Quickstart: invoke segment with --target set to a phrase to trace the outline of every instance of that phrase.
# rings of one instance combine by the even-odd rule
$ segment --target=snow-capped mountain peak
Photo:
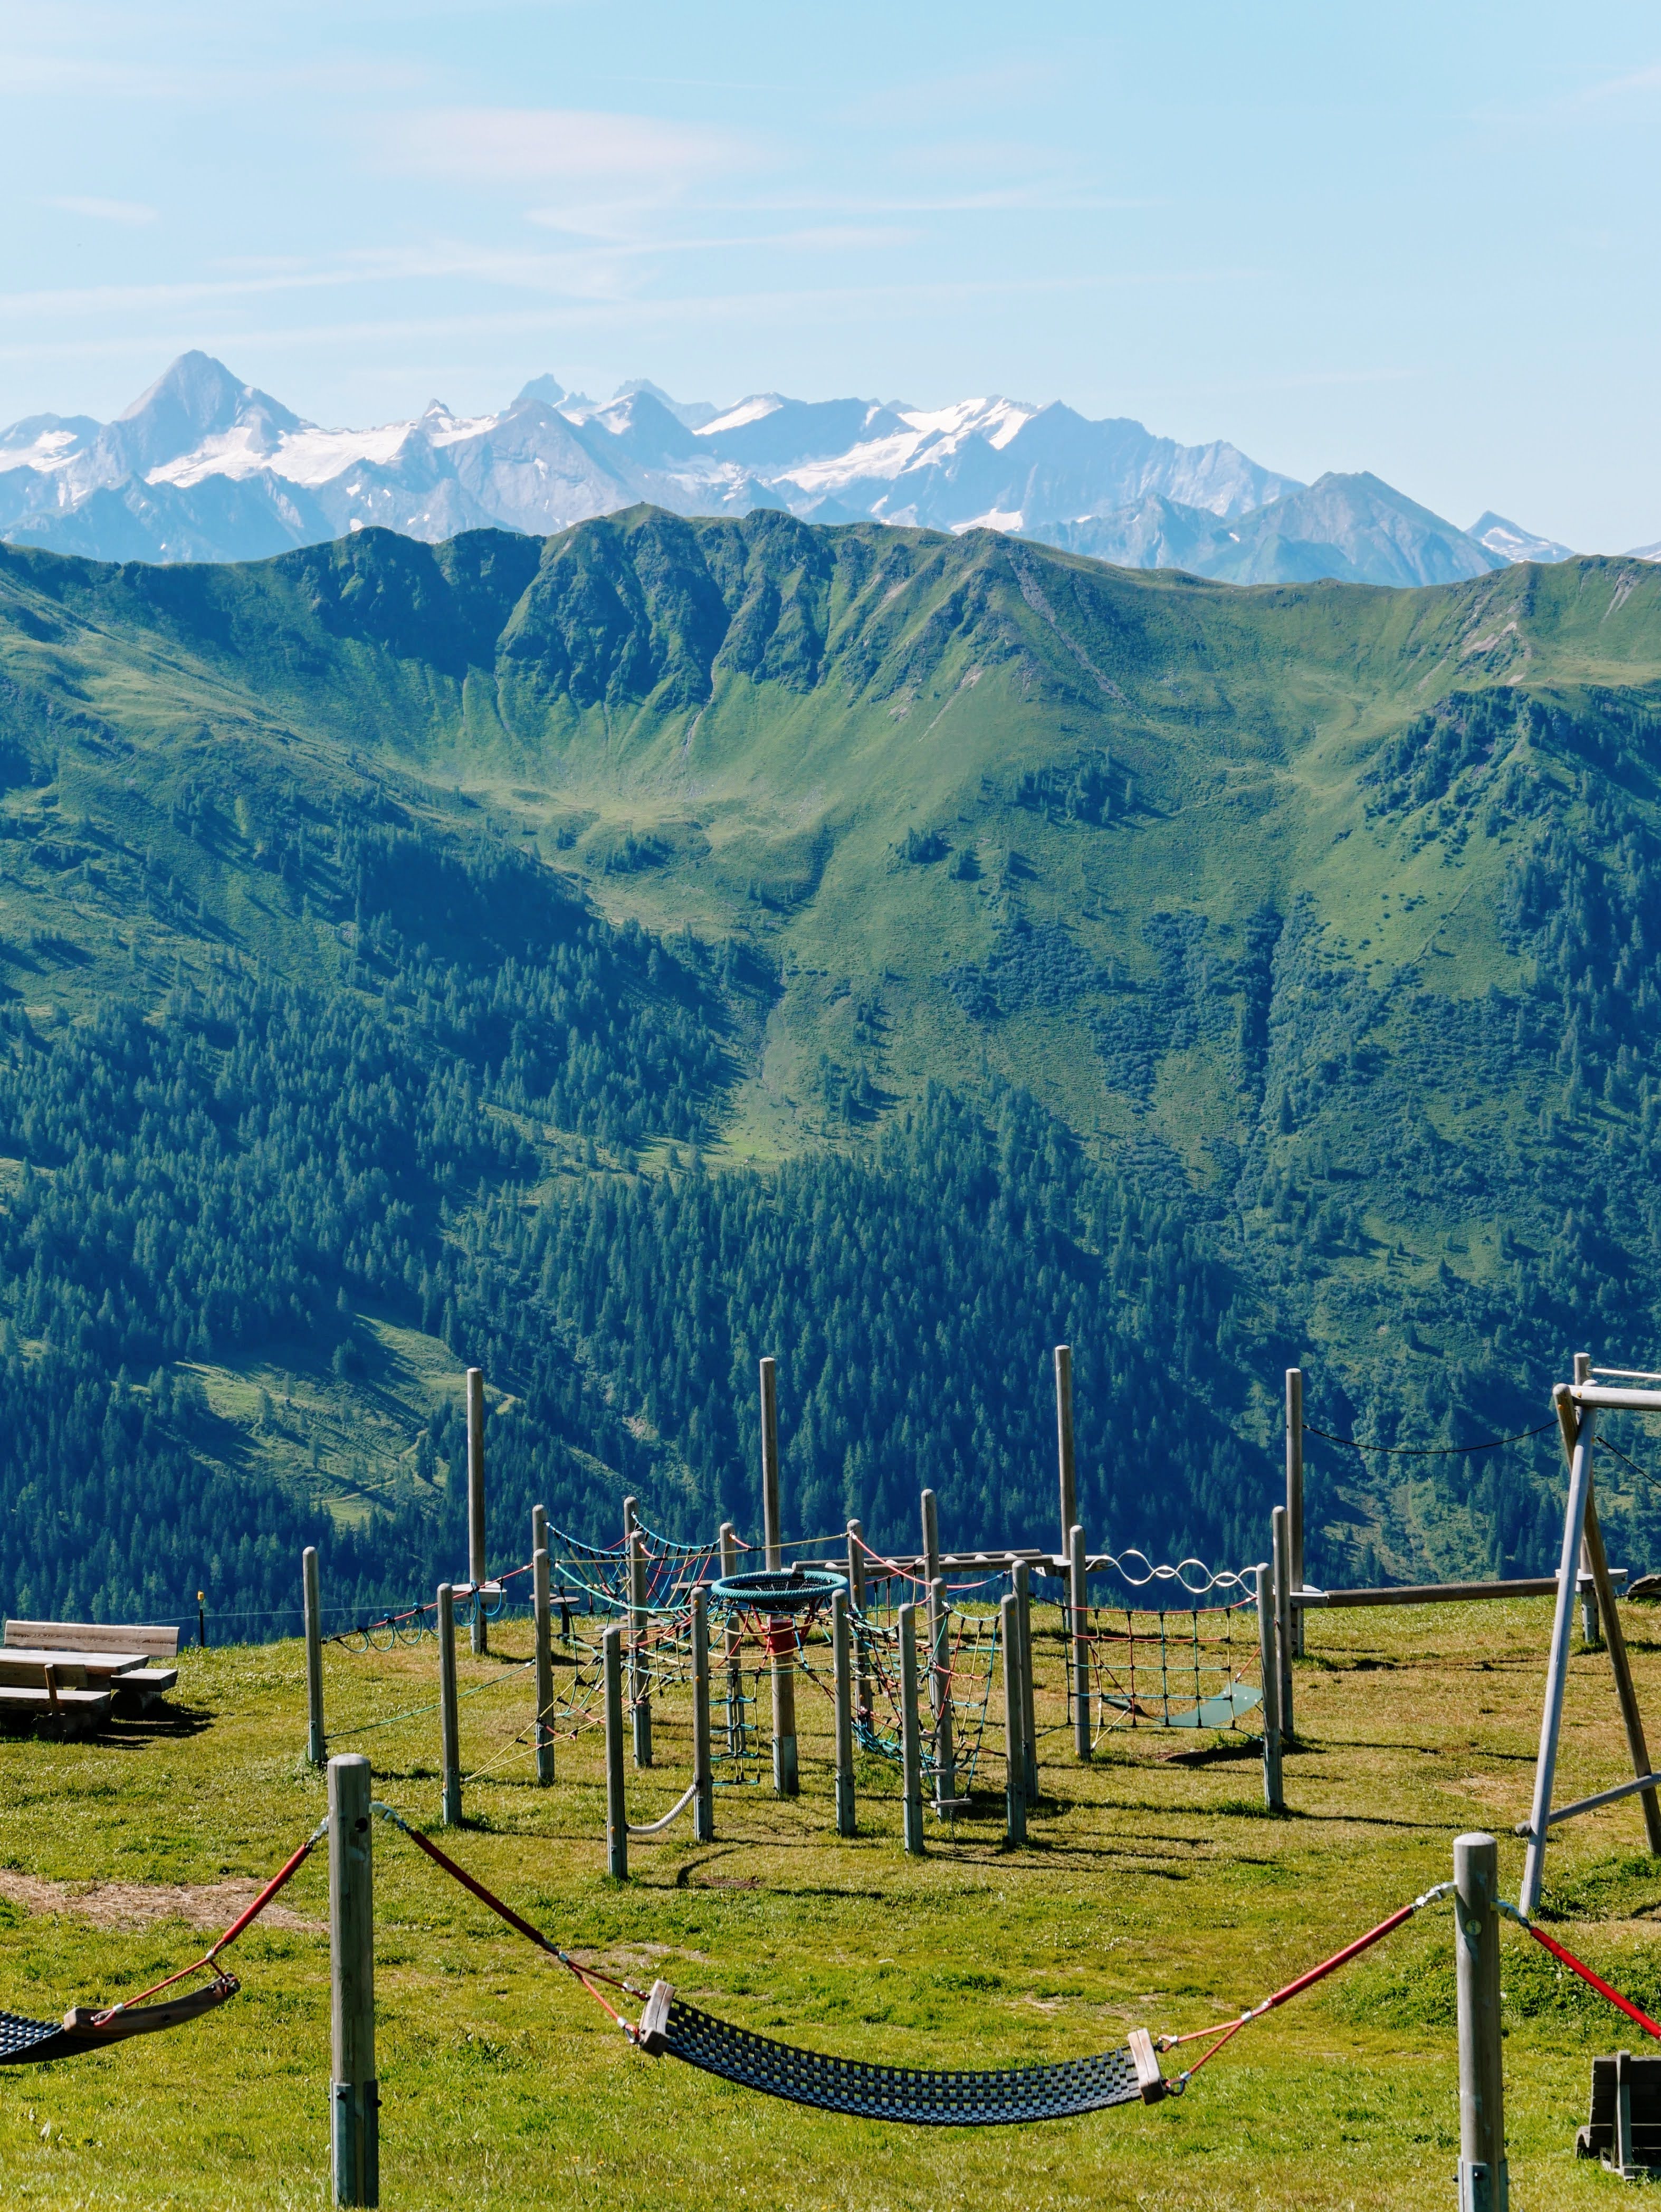
[[[1248,581],[1321,574],[1393,582],[1427,581],[1564,552],[1491,514],[1466,534],[1367,476],[1325,477],[1313,489],[1263,467],[1226,441],[1186,447],[1126,419],[1090,420],[1059,402],[1042,406],[993,394],[933,408],[858,397],[809,402],[765,391],[727,405],[679,402],[647,379],[632,379],[603,403],[540,374],[502,411],[463,416],[435,398],[417,417],[365,428],[327,428],[301,418],[204,353],[184,354],[112,424],[40,414],[0,433],[0,537],[103,558],[185,560],[252,558],[376,525],[433,542],[483,526],[543,534],[645,500],[684,514],[739,514],[764,505],[816,520],[1016,532],[1135,566],[1179,565]]]

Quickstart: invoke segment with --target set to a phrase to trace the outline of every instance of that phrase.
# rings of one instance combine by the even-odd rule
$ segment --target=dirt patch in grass
[[[72,1914],[102,1927],[132,1928],[174,1919],[199,1929],[219,1932],[251,1903],[262,1885],[252,1879],[234,1879],[204,1884],[155,1884],[123,1881],[61,1882],[0,1869],[0,1898],[32,1913],[58,1912]],[[262,1925],[319,1932],[327,1927],[324,1921],[298,1913],[275,1899],[261,1915]]]

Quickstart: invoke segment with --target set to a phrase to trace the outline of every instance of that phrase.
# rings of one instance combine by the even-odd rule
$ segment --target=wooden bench
[[[1661,2057],[1621,2053],[1593,2059],[1589,2123],[1577,2132],[1577,2158],[1601,2157],[1603,2165],[1628,2179],[1649,2179],[1661,2170]]]
[[[51,1726],[65,1735],[82,1733],[108,1718],[113,1700],[109,1689],[58,1685],[54,1666],[50,1677],[40,1686],[17,1683],[0,1684],[0,1718]]]
[[[141,1714],[177,1684],[177,1668],[147,1665],[147,1661],[176,1656],[179,1637],[178,1626],[164,1626],[8,1620],[0,1645],[0,1682],[28,1686],[45,1683],[41,1668],[49,1662],[58,1667],[61,1683],[65,1668],[80,1670],[79,1687],[107,1686],[118,1714]],[[36,1670],[19,1674],[8,1671],[19,1667]]]

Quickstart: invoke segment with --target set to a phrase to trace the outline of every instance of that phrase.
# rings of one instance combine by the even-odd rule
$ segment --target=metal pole
[[[759,1362],[761,1407],[764,1529],[766,1568],[775,1571],[782,1568],[776,1361],[769,1356]],[[794,1689],[794,1650],[775,1652],[771,1661],[772,1739],[774,1786],[777,1796],[793,1797],[799,1794],[800,1785]]]
[[[379,2203],[378,2098],[374,2045],[374,1922],[370,1761],[361,1754],[341,1754],[327,1762],[330,1823],[329,1881],[332,2003],[332,2102],[333,2198],[336,2205],[375,2207]]]
[[[853,1608],[863,1616],[867,1604],[862,1523],[855,1518],[847,1523],[847,1558],[849,1601]],[[855,1637],[855,1710],[860,1719],[868,1725],[872,1711],[868,1656],[865,1638]]]
[[[447,1827],[459,1826],[462,1820],[461,1779],[459,1759],[454,1610],[453,1587],[446,1583],[437,1587],[436,1604],[440,1677],[441,1757],[441,1823]]]
[[[649,1690],[649,1655],[648,1644],[647,1571],[644,1537],[637,1528],[630,1532],[628,1565],[630,1600],[630,1698],[632,1722],[634,1765],[638,1768],[649,1768],[653,1765],[651,1705]]]
[[[693,1806],[694,1840],[704,1843],[715,1839],[714,1787],[711,1747],[711,1696],[707,1590],[701,1585],[692,1589],[691,1629],[693,1682],[693,1779],[695,1786]]]
[[[1020,1675],[1020,1636],[1018,1600],[1012,1592],[1002,1596],[1000,1606],[1005,1709],[1006,1802],[1007,1842],[1022,1844],[1026,1837],[1026,1797],[1022,1687]]]
[[[950,1611],[945,1579],[938,1577],[929,1584],[930,1671],[933,1685],[931,1701],[934,1710],[935,1796],[936,1810],[943,1814],[957,1797],[951,1687]]]
[[[1519,1902],[1524,1914],[1533,1914],[1539,1901],[1557,1753],[1571,1646],[1577,1575],[1591,1489],[1594,1418],[1593,1408],[1581,1407],[1575,1426],[1560,1570],[1526,1856]],[[1561,1422],[1567,1432],[1576,1412],[1566,1385],[1554,1393]]]
[[[1274,1564],[1272,1560],[1261,1563],[1256,1570],[1261,1682],[1261,1705],[1263,1723],[1263,1781],[1265,1805],[1271,1813],[1285,1811],[1280,1712]]]
[[[1035,1704],[1035,1673],[1031,1638],[1030,1571],[1027,1561],[1019,1560],[1012,1571],[1013,1592],[1017,1601],[1017,1619],[1019,1634],[1025,1774],[1027,1804],[1035,1808],[1039,1801]]]
[[[315,1767],[324,1766],[326,1758],[322,1669],[319,1588],[318,1555],[314,1547],[307,1547],[302,1553],[302,1577],[308,1717],[308,1762]]]
[[[897,1617],[898,1635],[903,1779],[903,1833],[904,1850],[910,1855],[921,1856],[925,1850],[922,1787],[921,1730],[918,1707],[917,1656],[915,1628],[916,1607],[913,1602],[900,1606]]]
[[[1292,1656],[1292,1572],[1287,1514],[1283,1505],[1273,1509],[1272,1522],[1277,1632],[1279,1714],[1283,1739],[1290,1740],[1295,1737]]]
[[[552,1668],[551,1577],[547,1549],[538,1547],[532,1555],[536,1713],[534,1725],[535,1767],[538,1786],[551,1786],[555,1779],[555,1753],[553,1732],[550,1719],[554,1700]]]
[[[484,1617],[482,1586],[487,1577],[487,1558],[484,1462],[484,1404],[483,1370],[472,1367],[466,1370],[469,1575],[474,1589],[471,1647],[477,1656],[488,1651],[488,1626]]]
[[[602,1644],[606,1766],[608,1872],[619,1881],[628,1878],[628,1844],[624,1748],[622,1627],[616,1624],[604,1630]]]
[[[1084,1528],[1074,1523],[1068,1534],[1069,1652],[1076,1757],[1087,1763],[1092,1755],[1092,1705],[1086,1542]]]
[[[1304,1527],[1303,1404],[1303,1376],[1300,1368],[1286,1370],[1286,1423],[1287,1498],[1293,1588],[1301,1591],[1305,1581]],[[1292,1649],[1294,1656],[1302,1656],[1305,1624],[1303,1607],[1292,1608]]]
[[[730,1758],[741,1759],[744,1750],[744,1721],[741,1656],[741,1630],[735,1625],[735,1616],[728,1611],[724,1631],[724,1650],[727,1678],[726,1706],[727,1750]],[[723,1580],[738,1572],[737,1534],[732,1522],[722,1522],[720,1530],[721,1571]]]
[[[1466,1833],[1454,1843],[1456,1959],[1460,2112],[1459,2212],[1506,2212],[1509,2198],[1503,2107],[1503,2054],[1500,2005],[1497,1843],[1492,1834]]]
[[[1055,1347],[1054,1357],[1057,1423],[1061,1525],[1061,1553],[1067,1553],[1071,1530],[1077,1519],[1077,1506],[1073,1413],[1072,1347],[1064,1345]]]
[[[839,1590],[833,1594],[831,1603],[834,1688],[836,1823],[837,1834],[847,1837],[856,1833],[854,1759],[853,1698],[850,1621],[848,1593]]]

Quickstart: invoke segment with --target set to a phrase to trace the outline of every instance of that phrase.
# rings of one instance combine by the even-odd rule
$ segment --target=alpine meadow
[[[1080,1513],[1098,1543],[1236,1564],[1256,1557],[1281,1475],[1281,1370],[1305,1366],[1311,1426],[1377,1442],[1451,1444],[1536,1427],[1572,1339],[1652,1346],[1661,1270],[1661,572],[1637,560],[1574,559],[1412,591],[1331,583],[1247,588],[1103,564],[994,532],[813,526],[776,511],[702,521],[640,507],[541,538],[480,530],[431,547],[374,528],[252,565],[140,567],[0,547],[0,1446],[12,1519],[0,1604],[27,1617],[169,1620],[205,1599],[216,1641],[291,1632],[298,1547],[317,1542],[332,1597],[367,1606],[425,1589],[463,1553],[463,1366],[488,1374],[494,1510],[611,1539],[627,1491],[672,1535],[748,1515],[756,1458],[755,1358],[778,1358],[787,1533],[862,1520],[875,1544],[910,1543],[921,1484],[959,1542],[1028,1543],[1055,1514],[1050,1346],[1075,1346]],[[1309,1573],[1318,1583],[1549,1572],[1561,1532],[1555,1433],[1504,1460],[1366,1457],[1310,1438]],[[1599,1482],[1611,1554],[1661,1565],[1661,1499],[1635,1465]]]

